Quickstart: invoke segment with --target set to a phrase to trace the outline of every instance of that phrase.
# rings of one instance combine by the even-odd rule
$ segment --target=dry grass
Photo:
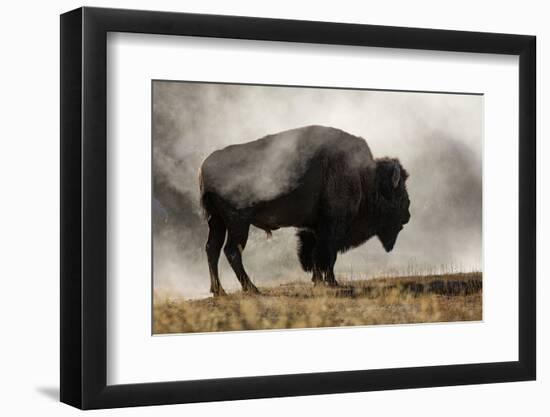
[[[329,327],[344,326],[459,321],[476,321],[482,319],[482,273],[475,272],[436,275],[383,278],[361,281],[346,282],[340,278],[341,286],[337,288],[314,287],[310,284],[295,283],[269,288],[260,288],[262,296],[251,296],[238,292],[224,297],[177,301],[155,296],[153,316],[153,330],[154,334],[272,329]]]

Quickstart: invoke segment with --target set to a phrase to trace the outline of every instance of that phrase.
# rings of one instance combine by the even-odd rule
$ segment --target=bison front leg
[[[301,230],[297,233],[298,239],[298,256],[303,270],[307,272],[313,272],[312,277],[312,281],[314,285],[322,284],[323,280],[322,271],[315,265],[314,258],[314,252],[317,242],[314,232],[307,230]]]
[[[228,239],[224,248],[224,252],[230,265],[235,273],[242,287],[243,291],[256,294],[260,294],[258,288],[253,284],[245,270],[242,261],[242,252],[245,248],[248,236],[249,226],[243,226],[239,227],[232,227],[228,229]]]
[[[333,267],[332,267],[326,271],[325,274],[325,282],[328,286],[332,287],[336,287],[340,284],[336,281],[333,269]]]
[[[318,238],[314,253],[314,261],[315,265],[314,272],[315,275],[315,268],[324,274],[324,282],[329,286],[338,286],[338,283],[335,278],[333,269],[336,261],[337,253],[335,249],[334,239],[332,238],[330,234],[319,234],[319,238]]]
[[[323,275],[321,270],[315,266],[313,270],[312,281],[314,285],[315,286],[319,285],[323,283]]]
[[[334,271],[334,267],[336,260],[337,254],[336,256],[336,251],[331,251],[328,257],[328,264],[325,266],[324,271],[324,280],[325,284],[331,287],[335,287],[339,285],[335,278]]]

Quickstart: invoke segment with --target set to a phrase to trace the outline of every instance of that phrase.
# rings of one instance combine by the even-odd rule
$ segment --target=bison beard
[[[410,218],[409,199],[405,183],[408,175],[397,159],[384,158],[374,159],[365,140],[334,128],[319,126],[310,126],[267,136],[252,142],[231,146],[214,152],[203,162],[200,173],[201,203],[210,228],[206,248],[211,280],[211,292],[215,295],[223,295],[224,291],[219,281],[218,262],[222,248],[244,291],[258,293],[257,289],[244,269],[242,255],[247,243],[249,229],[252,224],[268,233],[282,227],[294,227],[298,229],[298,256],[303,269],[312,273],[312,280],[315,284],[323,282],[329,285],[337,285],[333,271],[337,255],[361,244],[376,234],[388,253],[392,250],[400,231]]]

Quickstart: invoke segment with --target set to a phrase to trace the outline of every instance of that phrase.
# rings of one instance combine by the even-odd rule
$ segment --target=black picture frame
[[[61,401],[79,408],[87,409],[291,396],[532,380],[536,379],[536,130],[536,40],[533,36],[287,20],[244,17],[96,8],[83,7],[61,15],[61,305],[60,313],[61,327]],[[122,32],[328,44],[517,55],[519,59],[519,354],[518,361],[404,368],[264,376],[120,385],[107,385],[107,284],[107,182],[106,41],[108,32]]]

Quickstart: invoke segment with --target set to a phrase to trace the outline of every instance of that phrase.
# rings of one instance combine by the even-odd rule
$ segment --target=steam
[[[345,169],[352,171],[360,169],[366,169],[368,165],[373,163],[372,156],[365,142],[357,139],[338,129],[315,126],[305,129],[300,128],[285,131],[246,144],[246,146],[234,145],[224,148],[222,152],[214,152],[204,162],[201,168],[201,180],[204,187],[220,196],[237,208],[244,208],[263,201],[268,201],[286,194],[295,189],[315,154],[325,147],[330,148],[330,152],[346,156],[346,162],[342,164]],[[313,133],[318,129],[322,129],[322,134]]]
[[[155,81],[153,85],[153,161],[154,281],[155,289],[186,297],[208,296],[209,279],[204,247],[208,230],[199,205],[198,170],[205,158],[214,151],[232,144],[248,142],[270,134],[311,124],[333,126],[366,139],[375,158],[385,156],[397,157],[410,174],[407,184],[411,201],[411,219],[399,236],[394,250],[387,255],[376,238],[339,257],[336,266],[336,273],[361,278],[378,275],[431,272],[450,267],[463,270],[481,269],[482,181],[482,95],[439,94],[277,87]],[[253,227],[243,257],[245,266],[254,282],[260,286],[311,278],[300,269],[296,254],[296,242],[293,229],[280,229],[268,240],[263,232]],[[274,160],[266,161],[258,178],[258,190],[264,193],[277,193],[274,184],[284,184],[285,178],[273,178],[275,174],[284,176],[287,153],[294,151],[290,141],[272,153]],[[222,254],[220,264],[222,286],[229,290],[240,287]]]
[[[306,166],[304,162],[300,167],[291,163],[297,160],[301,162],[307,160],[308,156],[301,152],[303,158],[292,158],[299,150],[297,144],[297,135],[295,131],[289,131],[286,135],[279,137],[277,141],[270,141],[267,147],[262,154],[262,160],[258,164],[256,153],[250,154],[250,148],[243,149],[238,147],[226,148],[223,154],[217,154],[208,160],[216,160],[209,165],[205,163],[202,174],[207,182],[221,195],[237,207],[240,208],[249,206],[260,201],[266,201],[291,191]],[[228,173],[231,173],[231,177],[227,178]]]

